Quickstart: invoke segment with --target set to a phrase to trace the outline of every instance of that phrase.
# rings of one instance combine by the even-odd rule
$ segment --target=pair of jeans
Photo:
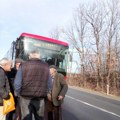
[[[20,97],[20,101],[18,102],[20,102],[21,114],[22,120],[43,120],[44,119],[45,109],[45,100],[42,98],[43,99],[39,98],[35,98],[29,99],[31,98]]]

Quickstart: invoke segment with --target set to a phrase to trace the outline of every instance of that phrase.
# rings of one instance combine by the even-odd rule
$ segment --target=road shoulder
[[[110,95],[112,94],[107,95],[106,93],[102,92],[95,91],[88,89],[83,88],[75,86],[69,86],[69,88],[70,88],[82,91],[86,92],[97,95],[111,99],[118,100],[116,101],[120,101],[120,97],[118,96]]]

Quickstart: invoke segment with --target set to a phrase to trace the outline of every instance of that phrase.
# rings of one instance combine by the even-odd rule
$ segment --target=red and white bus
[[[22,33],[18,39],[17,37],[17,40],[12,42],[11,48],[7,53],[6,57],[11,58],[14,62],[15,58],[20,58],[24,60],[25,62],[28,58],[28,54],[32,49],[36,49],[40,51],[42,60],[46,62],[50,65],[54,64],[55,65],[56,65],[58,72],[59,72],[65,75],[66,76],[67,67],[68,59],[68,51],[69,47],[68,43],[58,40],[50,38],[37,35],[26,33]]]

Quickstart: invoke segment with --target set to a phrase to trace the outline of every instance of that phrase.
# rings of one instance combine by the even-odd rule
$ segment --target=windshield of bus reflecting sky
[[[52,64],[56,65],[56,66],[59,70],[60,71],[66,71],[67,67],[66,69],[67,65],[67,60],[68,46],[65,46],[58,44],[46,41],[40,40],[35,39],[27,37],[23,37],[20,41],[19,39],[20,50],[21,52],[19,53],[19,57],[25,60],[29,59],[28,58],[28,54],[33,48],[33,50],[35,49],[39,50],[41,55],[41,59],[46,62],[50,65],[54,65]]]

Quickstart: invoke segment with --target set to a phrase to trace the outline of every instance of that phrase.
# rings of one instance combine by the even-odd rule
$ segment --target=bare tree
[[[107,45],[106,49],[107,47],[107,57],[106,55],[107,61],[106,65],[107,70],[106,68],[107,72],[106,70],[107,74],[107,84],[109,87],[110,89],[110,79],[111,81],[110,77],[114,69],[113,70],[114,66],[114,62],[116,59],[115,53],[116,54],[114,50],[116,50],[112,48],[117,46],[113,46],[113,43],[114,45],[116,41],[117,42],[119,38],[118,37],[118,32],[120,25],[120,17],[118,9],[119,10],[118,2],[119,4],[118,0],[111,0],[111,2],[108,1],[106,5],[107,7],[106,12],[107,10],[106,22],[105,29],[105,33],[104,38],[106,41]]]
[[[84,51],[85,47],[85,40],[86,26],[87,24],[84,18],[85,12],[84,6],[79,6],[78,10],[77,8],[74,15],[74,24],[71,24],[70,28],[68,29],[64,32],[68,38],[68,40],[69,40],[72,45],[73,43],[73,45],[78,52],[80,57],[80,62],[78,63],[81,63],[81,70],[83,78],[84,83],[84,87],[86,83],[85,80],[85,69],[84,64],[85,58],[84,54],[85,56],[85,49]]]
[[[70,43],[72,47],[76,49],[79,55],[80,59],[81,60],[77,62],[80,67],[81,67],[80,74],[79,76],[83,76],[79,79],[79,84],[84,85],[82,86],[86,87],[91,84],[94,88],[99,88],[99,90],[106,91],[107,90],[107,93],[111,92],[115,89],[120,95],[120,89],[119,91],[120,85],[120,47],[119,49],[120,41],[120,37],[119,33],[120,29],[120,19],[119,0],[105,0],[107,1],[102,0],[98,0],[98,1],[89,6],[88,4],[86,8],[83,4],[78,6],[73,17],[73,21],[68,28],[60,30],[58,28],[51,33],[52,37],[58,39],[61,35],[63,32],[66,37],[67,35],[67,39]],[[108,86],[108,87],[106,90],[106,86]]]
[[[52,38],[56,39],[60,39],[60,37],[62,33],[62,31],[60,27],[56,27],[55,29],[51,30],[50,35],[48,35]]]
[[[100,45],[102,37],[102,32],[103,26],[104,16],[102,10],[102,6],[101,8],[100,3],[96,2],[98,3],[94,3],[92,7],[90,6],[91,7],[87,10],[85,18],[88,23],[89,23],[91,32],[91,36],[93,36],[93,38],[91,39],[95,40],[95,44],[96,48],[95,46],[94,51],[96,55],[96,61],[95,65],[96,63],[96,67],[97,83],[97,87],[99,88],[100,79],[100,75],[101,59],[101,54]],[[99,7],[98,5],[99,3]]]

